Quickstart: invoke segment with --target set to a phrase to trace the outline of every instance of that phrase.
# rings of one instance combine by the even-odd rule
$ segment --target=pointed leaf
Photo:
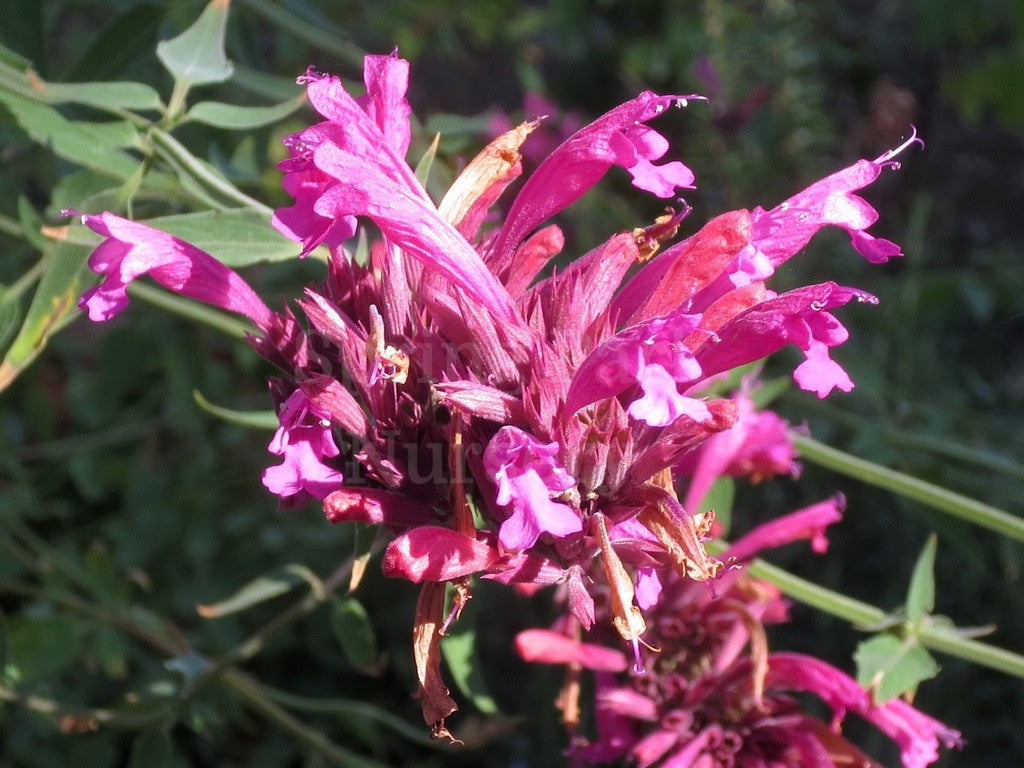
[[[241,588],[232,596],[217,603],[206,605],[198,605],[196,610],[203,617],[208,619],[217,618],[241,611],[284,594],[303,583],[311,585],[317,590],[320,586],[320,582],[314,574],[302,565],[290,564],[253,580]]]
[[[188,242],[207,252],[229,267],[238,268],[260,263],[296,258],[298,251],[297,245],[283,236],[272,227],[267,217],[257,211],[249,209],[234,209],[227,211],[209,211],[160,217],[149,220],[145,223]]]
[[[20,318],[20,307],[16,296],[12,295],[5,289],[0,289],[0,354],[4,351],[17,330]]]
[[[476,638],[480,605],[476,600],[471,599],[465,606],[458,621],[452,627],[441,643],[441,651],[452,677],[461,693],[468,698],[481,713],[494,714],[498,712],[498,706],[487,690],[482,674],[482,664],[476,649]]]
[[[76,302],[84,287],[84,274],[89,248],[60,242],[54,245],[47,258],[46,267],[20,330],[0,365],[0,391],[10,384],[35,358],[42,351],[49,337],[58,330],[73,313],[77,311]]]
[[[36,142],[44,146],[56,155],[74,163],[123,180],[131,176],[140,162],[122,149],[139,144],[138,132],[127,121],[99,122],[71,121],[49,106],[25,98],[0,88],[0,102],[4,103],[22,129]]]
[[[195,104],[186,114],[185,121],[194,121],[221,128],[237,130],[248,130],[274,124],[298,110],[305,102],[305,93],[282,103],[263,107],[238,106],[219,102],[206,101]]]
[[[912,693],[921,681],[934,677],[939,672],[939,667],[927,650],[913,639],[902,640],[890,634],[881,634],[859,644],[854,656],[857,667],[857,681],[871,693],[875,703],[880,704],[906,693]]]
[[[426,189],[432,163],[436,157],[440,141],[441,133],[436,133],[431,144],[418,163],[415,169],[416,177]]]
[[[224,41],[229,4],[228,0],[211,0],[197,20],[185,31],[173,39],[160,42],[157,46],[157,57],[176,79],[194,85],[223,82],[231,77],[233,68],[224,51]]]
[[[348,661],[358,670],[372,673],[378,665],[378,650],[374,627],[366,610],[360,602],[353,597],[341,597],[333,601],[331,616],[331,627]]]
[[[934,580],[934,567],[937,544],[937,536],[933,533],[929,537],[915,565],[909,586],[906,607],[907,620],[912,625],[918,625],[924,616],[930,613],[934,608],[935,587]]]
[[[721,529],[719,536],[727,538],[731,522],[731,513],[734,501],[736,485],[735,481],[732,477],[721,475],[713,482],[701,502],[701,510],[713,510],[715,514],[715,520]]]
[[[197,404],[205,411],[229,423],[252,428],[274,431],[279,427],[279,417],[272,410],[254,411],[243,411],[229,409],[214,405],[205,398],[198,390],[193,390],[193,397]]]
[[[131,749],[128,768],[167,768],[171,765],[172,753],[172,745],[170,736],[165,729],[148,729],[141,732],[133,739]]]
[[[162,102],[158,92],[150,86],[142,83],[132,82],[48,83],[35,76],[32,80],[34,89],[42,99],[51,104],[74,103],[86,105],[102,109],[158,110],[162,108]]]

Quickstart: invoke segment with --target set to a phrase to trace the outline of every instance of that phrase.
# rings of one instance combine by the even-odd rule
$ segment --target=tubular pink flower
[[[795,461],[795,451],[789,432],[789,425],[774,412],[758,410],[748,394],[741,393],[733,399],[737,406],[737,421],[731,428],[712,436],[696,451],[693,459],[686,465],[691,476],[684,502],[685,508],[696,511],[701,508],[701,501],[717,478],[724,475],[749,477],[755,482],[780,474],[798,475],[800,467]]]
[[[497,504],[501,506],[512,505],[512,513],[499,527],[499,540],[503,547],[513,550],[521,550],[531,548],[543,532],[560,538],[582,530],[582,519],[573,507],[552,499],[575,487],[575,481],[558,461],[558,443],[545,444],[517,427],[505,426],[498,431],[488,444],[483,455],[484,468],[497,487]]]
[[[722,557],[727,560],[745,561],[752,558],[764,550],[781,546],[803,538],[809,539],[814,553],[823,554],[828,549],[828,540],[825,534],[826,527],[841,520],[846,500],[840,493],[829,499],[788,514],[780,518],[761,524],[732,544]]]
[[[528,629],[517,633],[515,640],[516,649],[523,661],[553,664],[566,664],[577,663],[588,670],[607,672],[622,672],[626,670],[628,662],[624,654],[619,651],[598,645],[580,642],[557,632],[541,629]]]
[[[105,321],[120,313],[127,305],[126,287],[132,280],[147,274],[169,290],[247,317],[264,332],[269,329],[273,313],[239,275],[200,249],[152,227],[105,212],[98,215],[81,215],[82,223],[106,238],[91,254],[88,261],[90,269],[104,276],[103,282],[83,293],[79,303],[93,321]]]
[[[666,426],[684,414],[701,423],[712,417],[704,402],[680,395],[677,385],[693,382],[701,377],[701,367],[691,351],[681,342],[698,329],[700,317],[696,315],[675,314],[649,320],[620,332],[597,347],[582,363],[572,379],[566,397],[566,411],[572,413],[603,398],[616,396],[633,384],[638,384],[644,395],[633,400],[628,409],[629,415],[652,426]]]
[[[847,711],[852,711],[875,725],[898,745],[905,768],[923,768],[938,759],[939,743],[950,749],[963,743],[959,732],[925,715],[901,700],[897,699],[878,705],[873,705],[867,692],[851,677],[822,661],[802,654],[790,653],[777,653],[770,656],[766,687],[808,691],[822,698],[833,711],[836,726],[841,722]]]
[[[283,463],[266,469],[261,479],[266,488],[290,505],[301,504],[310,497],[324,499],[344,481],[341,473],[323,463],[323,458],[336,456],[340,453],[331,433],[330,422],[326,417],[326,413],[317,408],[302,390],[297,390],[283,403],[279,417],[280,425],[268,447],[271,453],[284,457]]]
[[[699,97],[662,96],[647,91],[634,99],[612,110],[575,133],[550,154],[531,175],[514,202],[492,251],[492,261],[500,267],[505,265],[515,249],[535,227],[579,198],[615,164],[625,168],[632,174],[635,186],[662,197],[671,197],[677,188],[693,186],[693,173],[682,162],[675,161],[658,166],[652,162],[661,158],[668,149],[668,142],[658,133],[642,124],[660,114],[672,103],[685,104],[686,99]]]
[[[827,225],[839,226],[849,233],[854,249],[872,263],[882,263],[901,255],[900,246],[887,240],[875,238],[864,231],[878,220],[878,213],[868,202],[853,193],[876,180],[885,167],[900,167],[893,158],[914,143],[921,143],[914,132],[900,147],[889,151],[873,161],[862,160],[815,183],[770,211],[757,208],[752,212],[753,247],[766,256],[775,268],[804,247],[818,230]]]
[[[761,358],[776,351],[788,343],[793,343],[804,352],[806,359],[794,372],[794,379],[801,388],[814,392],[822,399],[835,387],[848,392],[853,388],[853,383],[843,369],[828,356],[828,349],[844,342],[849,334],[835,317],[825,310],[844,305],[853,299],[876,304],[878,299],[865,292],[840,286],[830,282],[800,288],[760,302],[738,314],[715,331],[717,336],[704,342],[694,351],[706,377]]]

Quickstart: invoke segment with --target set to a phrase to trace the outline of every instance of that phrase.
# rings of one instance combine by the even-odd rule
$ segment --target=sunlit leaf
[[[263,262],[270,262],[296,258],[299,250],[298,244],[284,237],[272,227],[267,217],[258,212],[247,209],[235,209],[227,211],[207,211],[154,218],[145,222],[149,225],[187,241],[209,253],[226,265],[235,268],[240,268]]]
[[[0,364],[0,390],[4,389],[35,359],[45,346],[48,339],[76,309],[76,302],[83,289],[85,266],[90,249],[63,242],[55,243],[47,258],[46,268],[34,295],[20,330]]]
[[[919,624],[924,616],[930,613],[934,608],[935,587],[934,580],[934,567],[937,544],[937,537],[933,533],[928,539],[915,565],[911,579],[906,604],[906,612],[907,620],[913,625]]]
[[[160,42],[157,46],[157,55],[159,59],[175,78],[193,85],[223,82],[231,77],[233,68],[225,53],[224,42],[229,2],[225,0],[211,0],[197,20],[187,29],[175,38]]]
[[[880,634],[859,644],[854,655],[857,668],[857,680],[863,687],[871,692],[874,701],[880,704],[906,693],[912,693],[920,682],[933,677],[938,673],[939,667],[927,650],[913,639],[903,640],[891,634]]]
[[[74,103],[106,109],[158,110],[163,106],[158,92],[150,86],[142,83],[132,82],[53,83],[44,81],[36,76],[30,76],[34,89],[42,99],[51,104]]]
[[[417,178],[424,187],[426,187],[432,165],[437,153],[441,136],[438,132],[434,137],[433,141],[417,164],[415,171]]]
[[[245,130],[257,128],[273,124],[294,113],[305,103],[305,94],[301,94],[296,97],[282,103],[264,107],[241,106],[209,101],[199,102],[189,109],[184,119],[226,129]]]
[[[252,580],[227,599],[213,604],[198,605],[196,609],[201,616],[208,619],[217,618],[236,613],[289,592],[298,585],[305,584],[318,587],[319,581],[315,575],[305,567],[297,564],[291,564]]]
[[[482,665],[476,648],[479,608],[478,603],[471,599],[463,610],[461,616],[441,642],[441,651],[450,673],[460,692],[469,699],[479,711],[485,714],[494,714],[498,712],[498,706],[487,690],[481,671]]]
[[[714,510],[716,520],[721,527],[721,537],[727,537],[731,524],[731,514],[734,501],[736,484],[733,478],[722,475],[715,479],[702,500],[700,506],[701,510]]]
[[[373,671],[378,662],[378,651],[375,631],[367,611],[357,599],[349,596],[337,598],[332,602],[331,617],[331,625],[333,632],[349,662],[357,669],[363,671]]]
[[[123,180],[132,175],[140,162],[122,148],[138,145],[138,134],[128,121],[90,122],[68,120],[51,107],[0,89],[0,102],[5,104],[21,128],[34,140],[56,155],[74,163]]]

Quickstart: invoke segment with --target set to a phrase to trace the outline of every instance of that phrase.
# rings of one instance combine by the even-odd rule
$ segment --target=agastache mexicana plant
[[[492,206],[521,172],[519,149],[537,123],[524,123],[497,138],[469,163],[439,203],[432,201],[405,158],[410,144],[407,62],[393,55],[365,58],[363,97],[350,96],[338,78],[311,70],[299,79],[322,121],[285,139],[290,157],[279,165],[294,205],[275,212],[273,224],[308,253],[321,246],[329,252],[327,277],[295,302],[305,321],[288,308],[273,313],[235,273],[192,245],[110,213],[82,216],[84,223],[106,238],[89,263],[105,279],[81,299],[93,320],[104,320],[125,308],[124,285],[145,272],[173,291],[243,315],[255,324],[251,345],[281,370],[270,386],[281,420],[269,450],[281,459],[262,478],[286,508],[320,499],[329,521],[376,523],[394,534],[383,558],[384,573],[422,584],[414,621],[413,644],[423,716],[436,737],[451,736],[444,722],[457,708],[441,677],[439,643],[470,595],[473,576],[496,580],[528,591],[555,584],[566,593],[567,620],[587,630],[599,619],[594,597],[633,658],[635,673],[658,670],[644,650],[662,582],[686,585],[723,578],[727,566],[704,550],[714,513],[691,514],[676,494],[676,473],[708,439],[734,428],[744,409],[736,400],[703,396],[702,389],[718,376],[793,343],[807,358],[793,373],[797,384],[822,396],[854,385],[828,352],[848,335],[832,311],[853,300],[875,302],[868,293],[827,282],[776,295],[763,282],[826,224],[845,228],[858,251],[875,263],[899,254],[899,246],[866,234],[878,213],[853,192],[871,183],[913,139],[875,161],[861,160],[772,209],[723,213],[688,238],[667,247],[689,210],[683,203],[649,226],[612,235],[605,243],[541,280],[540,273],[565,244],[551,218],[579,198],[615,165],[625,169],[638,189],[670,201],[694,184],[694,174],[679,161],[663,161],[669,142],[648,123],[673,105],[684,106],[691,97],[643,93],[577,131],[542,161],[521,187],[501,224],[491,226]],[[364,264],[345,248],[364,220],[380,233]]]

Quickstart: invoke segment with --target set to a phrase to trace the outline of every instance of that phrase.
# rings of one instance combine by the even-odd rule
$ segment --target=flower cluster
[[[322,121],[286,138],[289,156],[280,166],[293,206],[276,211],[272,223],[305,255],[318,248],[328,253],[326,278],[288,308],[273,313],[235,273],[192,245],[110,213],[83,216],[83,222],[106,238],[89,263],[105,279],[81,299],[93,320],[105,320],[125,308],[124,285],[145,273],[177,293],[241,314],[255,323],[251,344],[281,371],[270,388],[280,409],[280,427],[269,447],[284,462],[265,471],[263,483],[290,508],[318,498],[331,522],[360,521],[384,525],[394,536],[383,557],[384,572],[422,585],[414,622],[413,644],[423,716],[436,736],[449,735],[444,720],[457,708],[441,678],[439,640],[470,595],[472,577],[492,579],[529,591],[553,584],[566,594],[566,622],[582,631],[607,620],[653,683],[676,653],[650,656],[642,646],[670,645],[661,624],[669,613],[696,632],[721,609],[760,620],[751,602],[708,604],[699,582],[718,579],[721,596],[740,588],[726,563],[709,555],[704,544],[714,525],[713,512],[696,513],[710,479],[720,474],[794,471],[792,451],[782,438],[748,451],[744,434],[778,435],[779,424],[742,398],[711,398],[706,389],[723,375],[792,343],[805,355],[794,381],[819,396],[854,385],[829,352],[848,336],[833,311],[852,301],[875,302],[864,291],[827,282],[775,294],[764,281],[826,224],[846,229],[856,250],[874,263],[899,255],[899,246],[866,233],[878,213],[854,192],[872,182],[905,146],[837,172],[773,208],[723,213],[683,240],[669,245],[689,210],[683,203],[647,227],[612,235],[596,249],[541,277],[565,241],[550,218],[574,202],[616,165],[628,172],[636,188],[670,201],[694,184],[694,174],[679,160],[664,160],[669,142],[647,123],[693,97],[643,93],[578,130],[543,159],[520,187],[501,223],[493,224],[493,205],[521,172],[520,147],[537,124],[523,123],[499,136],[468,164],[438,204],[405,159],[410,145],[407,62],[393,55],[365,58],[365,94],[355,99],[336,77],[310,71],[299,80]],[[758,656],[757,718],[785,709],[773,691],[794,682],[785,657]],[[619,650],[589,649],[603,673],[601,701],[616,699]],[[695,723],[676,725],[671,741],[644,765],[696,739],[712,739]],[[362,223],[372,222],[380,237],[359,260],[345,247]],[[718,649],[718,685],[735,687],[752,676],[725,663],[738,657]],[[670,695],[647,691],[647,712],[674,705]],[[682,666],[664,684],[697,684]],[[675,480],[692,472],[689,495],[681,502]],[[562,655],[583,646],[563,632]],[[446,605],[445,583],[454,584],[454,605]],[[844,692],[839,705],[854,708]]]

